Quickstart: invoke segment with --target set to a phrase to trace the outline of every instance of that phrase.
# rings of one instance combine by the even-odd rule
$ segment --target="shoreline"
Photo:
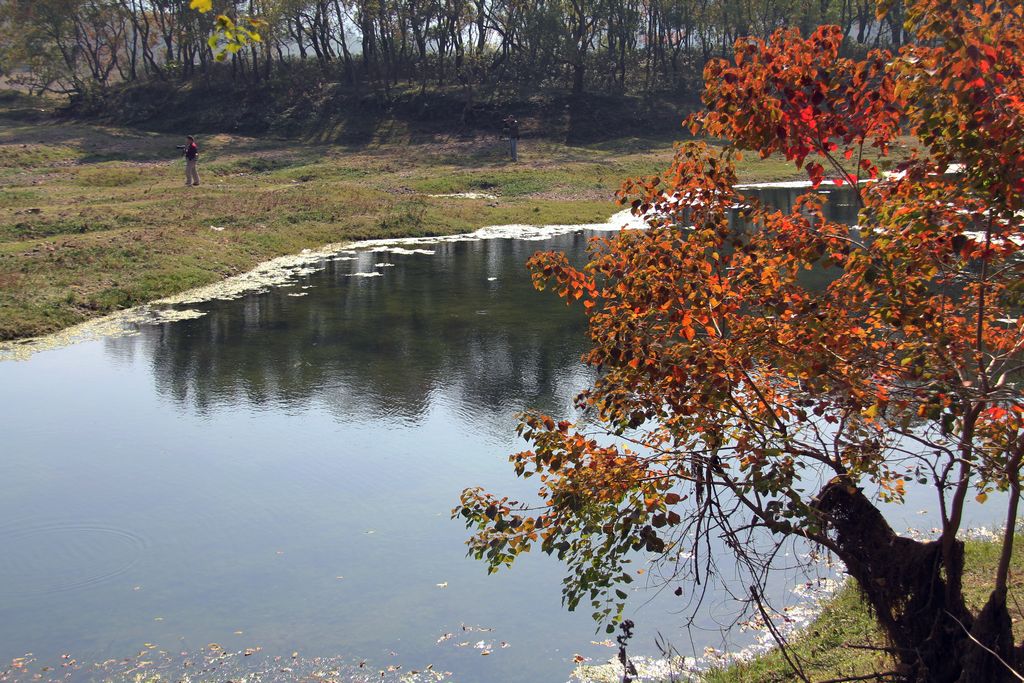
[[[102,338],[136,334],[132,327],[144,324],[159,324],[198,317],[204,314],[193,310],[175,310],[166,307],[203,303],[208,301],[236,299],[246,294],[286,285],[294,278],[309,273],[308,269],[345,253],[384,251],[402,247],[504,238],[539,241],[561,234],[585,230],[613,232],[623,228],[642,229],[645,225],[643,219],[632,215],[628,208],[615,213],[603,223],[533,225],[520,223],[486,226],[473,231],[436,236],[381,238],[344,242],[335,242],[262,261],[248,271],[134,306],[86,320],[49,334],[0,341],[0,362],[11,360],[26,360],[37,352]],[[811,187],[810,181],[788,181],[738,184],[736,189],[798,189]],[[479,199],[475,193],[447,195],[451,199]],[[373,273],[360,273],[369,277]]]
[[[758,634],[753,643],[735,650],[723,651],[707,647],[701,657],[638,657],[629,659],[637,669],[636,683],[664,683],[668,681],[683,683],[706,683],[709,677],[718,674],[726,678],[713,678],[710,683],[727,680],[755,681],[762,679],[738,678],[746,667],[754,667],[780,655],[780,650],[759,616],[737,624],[741,630],[752,630]],[[823,576],[792,587],[787,595],[800,598],[791,606],[783,607],[783,622],[775,624],[776,630],[782,634],[789,647],[799,647],[807,640],[818,637],[820,621],[832,612],[851,609],[846,603],[852,597],[856,606],[867,612],[868,608],[861,602],[857,585],[847,574],[841,562],[827,558],[814,563],[829,572]],[[569,683],[619,683],[624,673],[621,665],[614,656],[608,662],[599,664],[582,664],[575,670]],[[961,530],[957,538],[976,547],[998,547],[1005,529],[996,526],[978,526]],[[901,535],[922,539],[931,537],[937,529],[926,531],[909,526]],[[1024,533],[1024,521],[1018,521],[1017,534]],[[1023,539],[1018,535],[1017,547]],[[871,626],[876,626],[869,614]],[[1015,555],[1022,551],[1015,547]]]
[[[357,254],[386,252],[433,254],[431,250],[407,248],[412,247],[494,239],[517,239],[527,241],[541,241],[557,235],[586,230],[605,232],[613,232],[629,227],[636,229],[644,227],[643,221],[624,210],[614,214],[604,223],[544,225],[509,224],[482,227],[472,232],[438,236],[382,238],[349,242],[328,243],[320,247],[263,261],[250,270],[221,280],[88,320],[50,334],[11,340],[0,341],[0,362],[26,360],[36,353],[69,346],[82,342],[114,337],[135,336],[140,325],[154,325],[202,317],[205,313],[190,308],[181,309],[173,308],[217,300],[230,300],[290,284],[296,278],[318,270],[326,261],[353,259]],[[381,273],[352,273],[352,276],[373,276]]]

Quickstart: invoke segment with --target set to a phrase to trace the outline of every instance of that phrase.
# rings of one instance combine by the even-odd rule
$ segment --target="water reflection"
[[[463,486],[478,484],[527,493],[532,487],[513,480],[505,456],[518,446],[513,429],[516,411],[537,406],[564,413],[590,373],[579,362],[584,342],[582,317],[550,295],[534,292],[522,263],[539,248],[567,249],[581,259],[588,235],[568,234],[544,243],[507,240],[438,244],[433,254],[369,253],[331,261],[288,286],[234,300],[200,304],[204,317],[141,328],[137,337],[110,338],[38,354],[26,363],[0,364],[0,400],[7,408],[4,434],[9,449],[0,460],[0,518],[13,520],[0,537],[14,539],[0,564],[0,583],[14,588],[0,596],[0,661],[34,651],[43,665],[70,651],[82,663],[129,656],[141,643],[194,651],[210,641],[263,647],[265,652],[368,658],[376,666],[435,667],[458,672],[461,680],[558,680],[571,672],[573,651],[601,654],[588,613],[568,614],[559,605],[561,565],[534,557],[507,576],[488,577],[482,565],[465,557],[465,530],[447,517]],[[487,625],[494,640],[510,644],[483,658],[471,645],[482,638],[461,625]],[[651,632],[676,620],[665,610]],[[140,546],[120,542],[123,538],[145,539]],[[349,277],[379,271],[380,277]]]
[[[230,302],[214,302],[198,307],[208,314],[200,319],[142,329],[143,339],[111,339],[106,342],[110,354],[124,357],[141,344],[151,358],[158,392],[201,413],[240,402],[259,409],[296,410],[317,403],[345,421],[384,416],[415,424],[438,398],[451,403],[467,420],[506,412],[510,406],[564,407],[567,375],[580,375],[584,320],[578,311],[533,291],[522,265],[538,245],[507,240],[438,244],[435,255],[373,255],[375,263],[400,261],[400,267],[378,267],[383,277],[349,278],[352,272],[366,272],[361,261],[330,261],[322,271],[302,278],[298,284]],[[580,253],[587,236],[576,234],[561,237],[550,246]],[[583,376],[569,383],[577,388]]]
[[[577,363],[584,349],[585,320],[577,307],[567,308],[553,296],[536,294],[522,265],[538,249],[538,243],[504,239],[432,244],[430,256],[365,252],[329,262],[294,285],[244,297],[241,301],[213,302],[197,307],[207,313],[203,318],[143,329],[143,346],[151,357],[158,390],[179,404],[201,412],[240,401],[260,409],[299,409],[317,401],[342,419],[358,420],[385,414],[397,420],[415,422],[429,409],[431,398],[441,395],[467,417],[505,412],[511,407],[563,408],[567,395],[565,377],[572,375],[571,388],[579,387],[588,375]],[[849,189],[829,190],[828,216],[835,221],[855,223],[857,209]],[[580,231],[545,241],[543,248],[565,251],[581,261],[591,234]],[[756,192],[765,202],[789,211],[798,192],[787,188],[763,188]],[[137,340],[111,339],[106,342],[112,355],[131,356],[138,345]],[[380,272],[382,277],[349,277],[354,273]],[[817,273],[807,276],[825,281],[829,275]]]

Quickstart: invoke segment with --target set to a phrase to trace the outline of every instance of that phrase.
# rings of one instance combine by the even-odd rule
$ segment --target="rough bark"
[[[970,633],[971,637],[966,644],[963,659],[963,668],[958,683],[970,683],[974,681],[991,681],[997,683],[1009,682],[1017,679],[1011,673],[1009,666],[1020,667],[1014,647],[1011,618],[1008,611],[1005,591],[996,590],[991,594],[985,606],[976,618]],[[985,648],[976,644],[983,643]]]
[[[856,581],[893,647],[906,681],[936,683],[998,682],[1014,680],[1009,670],[987,651],[974,643],[968,633],[1000,654],[1009,664],[1016,660],[1005,596],[994,595],[976,620],[965,606],[961,585],[964,555],[963,542],[955,541],[949,545],[953,554],[944,561],[941,541],[919,541],[897,535],[861,490],[837,480],[826,486],[818,497],[816,504],[850,574]]]

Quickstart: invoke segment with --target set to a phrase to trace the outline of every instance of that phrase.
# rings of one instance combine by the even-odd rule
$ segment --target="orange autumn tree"
[[[690,120],[694,132],[725,139],[724,148],[685,143],[663,177],[628,183],[623,194],[651,226],[594,242],[590,262],[580,270],[559,253],[538,254],[530,261],[536,284],[586,308],[592,349],[584,359],[599,371],[594,384],[577,399],[585,415],[577,424],[529,412],[519,427],[531,449],[511,456],[517,475],[540,478],[539,504],[519,503],[475,488],[466,490],[456,511],[473,531],[469,551],[497,570],[536,545],[569,565],[563,596],[571,608],[590,598],[611,629],[621,611],[631,560],[642,557],[687,596],[722,562],[716,548],[727,547],[750,580],[750,598],[761,600],[760,587],[782,542],[797,537],[842,559],[888,636],[902,681],[1018,681],[1024,650],[1013,638],[1007,600],[1024,449],[1022,210],[1024,206],[1024,15],[1020,1],[911,0],[906,6],[906,27],[917,39],[897,55],[877,51],[858,61],[840,57],[840,29],[824,26],[805,39],[795,31],[779,31],[768,41],[740,39],[733,61],[713,61],[705,71],[707,111]],[[861,209],[856,229],[827,219],[821,195],[810,190],[787,211],[764,206],[753,193],[737,188],[734,161],[739,150],[782,155],[807,171],[813,184],[834,183],[851,188]],[[990,599],[977,614],[966,606],[962,590],[964,510],[987,502],[1005,506],[1006,527]],[[924,487],[942,515],[934,541],[897,535],[879,511],[879,502],[902,501],[909,487]],[[899,144],[904,135],[921,146],[890,174],[881,174],[873,161]]]

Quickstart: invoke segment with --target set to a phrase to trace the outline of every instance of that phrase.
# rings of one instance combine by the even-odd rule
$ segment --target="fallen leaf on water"
[[[503,649],[510,647],[510,644],[504,641],[501,641],[500,643],[500,647]]]
[[[491,654],[491,651],[489,650],[482,650],[480,654],[482,655],[480,656],[487,656]]]
[[[442,583],[438,583],[435,585],[439,588],[447,588],[448,586],[448,582],[444,582]]]
[[[217,643],[212,643],[208,644],[207,648],[214,651],[220,651],[223,649],[222,646]]]
[[[579,654],[574,654],[573,658],[573,662],[578,664],[583,663],[590,660],[589,659]]]
[[[475,626],[463,624],[462,623],[461,627],[463,631],[474,632],[488,632],[493,631],[493,628],[487,627]]]
[[[445,633],[437,639],[436,643],[441,643],[446,641],[453,637],[454,633]]]
[[[257,647],[255,648],[246,648],[244,651],[244,656],[250,656],[254,654],[260,650],[261,648]]]

